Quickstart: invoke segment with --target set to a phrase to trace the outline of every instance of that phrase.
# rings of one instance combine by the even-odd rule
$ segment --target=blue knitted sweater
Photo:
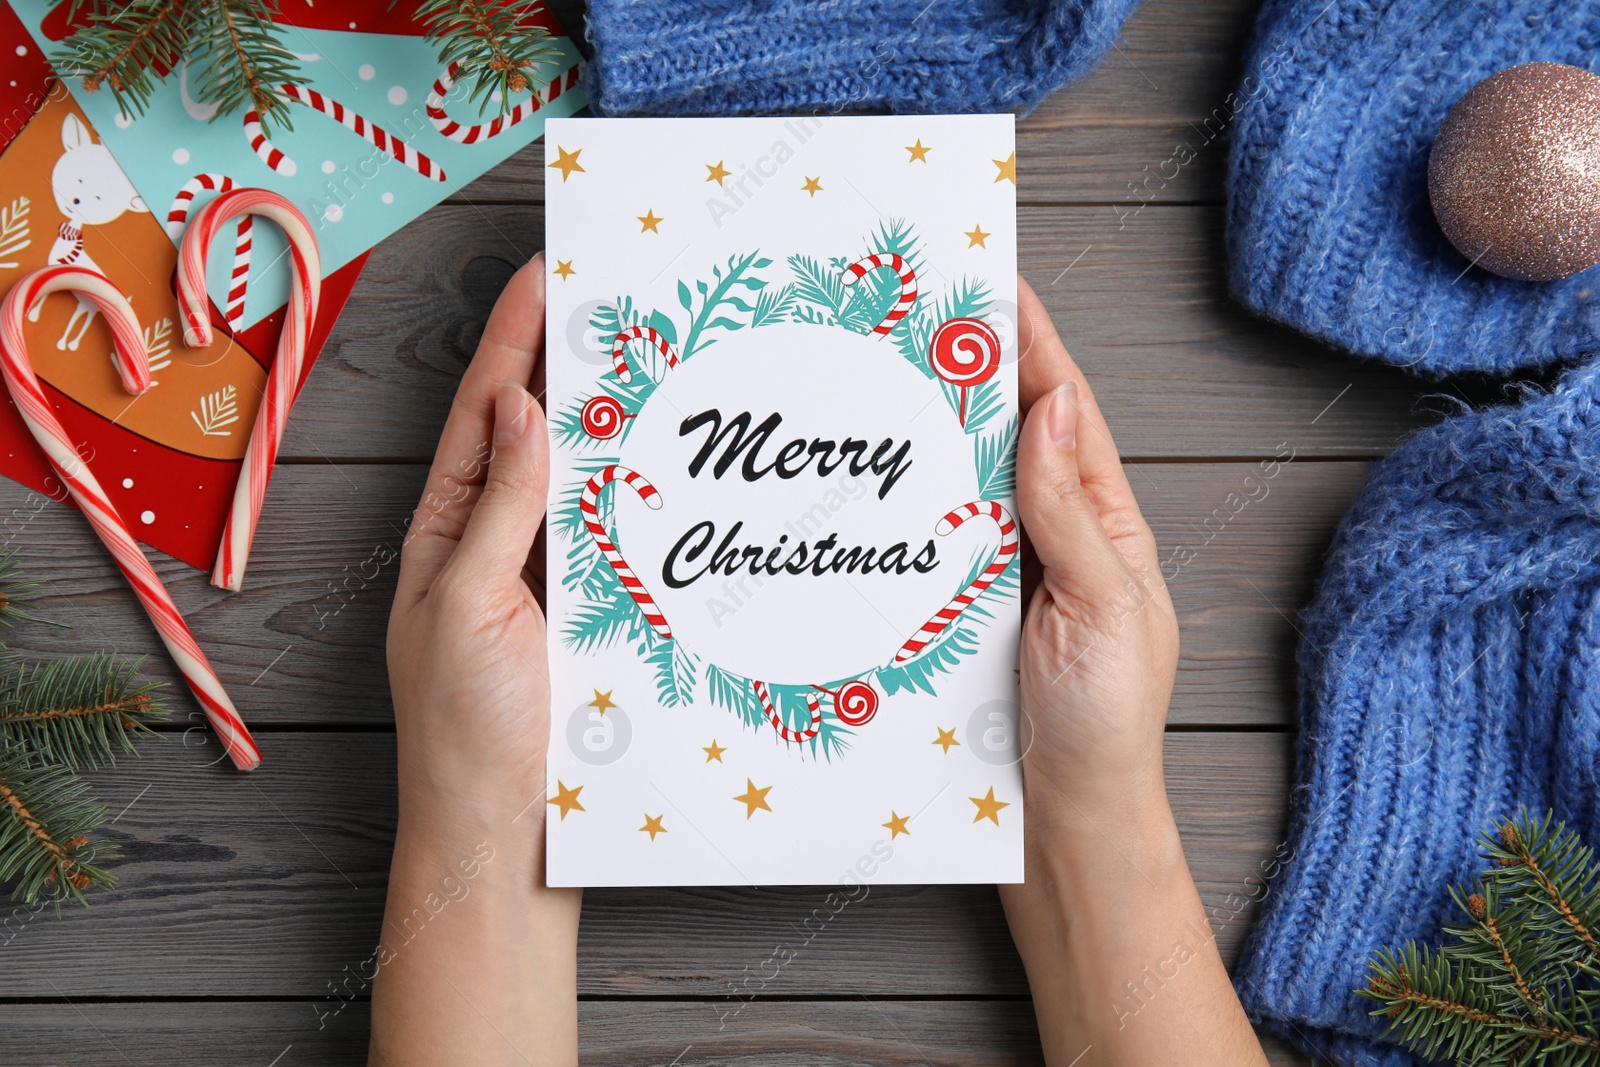
[[[875,110],[916,113],[984,112],[1031,108],[1051,92],[1093,68],[1113,43],[1135,0],[896,0],[592,0],[587,5],[587,34],[595,52],[585,85],[592,105],[599,114],[713,115],[806,113]]]
[[[1337,532],[1320,586],[1302,621],[1297,785],[1292,800],[1289,858],[1266,900],[1235,977],[1252,1018],[1312,1053],[1344,1064],[1396,1066],[1416,1062],[1394,1046],[1375,1043],[1386,1023],[1369,1017],[1373,1004],[1353,996],[1373,953],[1412,938],[1437,940],[1443,920],[1459,921],[1445,888],[1482,870],[1475,834],[1525,806],[1538,815],[1550,809],[1594,843],[1600,836],[1600,440],[1600,363],[1570,372],[1550,394],[1532,394],[1524,403],[1468,413],[1416,434],[1378,464]]]
[[[1579,357],[1600,350],[1600,269],[1552,284],[1503,279],[1471,266],[1445,239],[1431,212],[1426,177],[1429,148],[1449,108],[1479,80],[1505,67],[1541,59],[1600,68],[1600,3],[1591,0],[1266,0],[1232,108],[1236,113],[1228,177],[1227,239],[1233,292],[1251,309],[1336,346],[1433,375],[1474,369],[1499,373]]]

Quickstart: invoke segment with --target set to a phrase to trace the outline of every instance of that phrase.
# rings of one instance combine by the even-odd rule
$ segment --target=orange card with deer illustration
[[[236,336],[219,327],[210,346],[184,345],[173,281],[177,252],[150,206],[144,202],[69,94],[47,92],[33,117],[0,155],[0,288],[42,265],[73,264],[104,273],[127,296],[143,327],[154,385],[138,398],[125,393],[111,364],[111,334],[91,303],[66,296],[49,297],[30,312],[29,351],[35,370],[57,402],[58,414],[137,537],[198,567],[210,567],[275,350],[278,316]],[[0,472],[60,499],[65,496],[10,403],[0,419]],[[313,355],[348,295],[362,263],[356,262],[345,277],[334,275],[325,285],[324,311],[311,338]],[[214,255],[232,255],[220,238]]]

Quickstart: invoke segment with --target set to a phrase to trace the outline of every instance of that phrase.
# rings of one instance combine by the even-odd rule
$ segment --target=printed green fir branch
[[[8,656],[0,680],[0,744],[18,748],[38,762],[57,763],[73,771],[111,766],[120,754],[133,754],[135,736],[152,733],[149,724],[166,719],[169,711],[155,693],[160,683],[134,684],[139,664],[102,653],[67,658],[26,667],[16,656]]]
[[[89,838],[102,823],[106,810],[87,795],[88,783],[63,766],[37,764],[32,755],[17,745],[0,747],[0,880],[13,883],[12,899],[31,905],[46,897],[58,906],[70,898],[84,904],[83,891],[92,886],[109,887],[114,878],[96,864],[99,859],[115,854],[114,846]]]
[[[62,77],[81,77],[90,93],[109,86],[124,114],[143,115],[157,87],[182,61],[189,64],[190,86],[196,101],[218,107],[213,119],[248,106],[258,112],[265,129],[293,127],[284,86],[306,84],[297,59],[282,41],[279,0],[73,0],[72,16],[84,22],[50,58]],[[440,69],[456,64],[458,84],[470,84],[470,101],[498,95],[499,114],[509,112],[515,96],[532,88],[531,75],[557,55],[547,30],[536,21],[544,0],[391,0],[391,10],[405,2],[423,27],[425,39],[439,48]]]
[[[1600,954],[1596,932],[1600,927],[1600,874],[1590,848],[1551,815],[1536,820],[1525,812],[1482,838],[1484,858],[1493,863],[1470,893],[1454,887],[1451,894],[1471,924],[1446,926],[1447,943],[1436,949],[1410,942],[1397,951],[1385,950],[1369,963],[1369,983],[1357,993],[1383,1005],[1373,1013],[1390,1018],[1390,1034],[1416,1053],[1461,1064],[1534,1064],[1564,1067],[1600,1062]]]

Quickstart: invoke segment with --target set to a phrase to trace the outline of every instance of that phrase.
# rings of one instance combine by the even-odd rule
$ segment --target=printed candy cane
[[[317,312],[322,276],[319,252],[309,222],[285,198],[263,189],[245,188],[224,192],[202,207],[185,232],[178,263],[178,294],[184,321],[184,341],[192,347],[210,344],[212,336],[205,282],[205,259],[212,240],[221,227],[237,216],[260,215],[280,225],[288,238],[292,260],[291,292],[275,358],[245,456],[211,580],[218,587],[238,592],[287,418],[297,392],[304,367],[309,330]]]
[[[812,715],[809,727],[802,731],[792,729],[783,723],[777,713],[766,683],[758,680],[752,680],[751,685],[769,720],[782,739],[787,742],[804,742],[816,737],[820,729],[821,716],[819,703],[816,697],[809,693],[805,694],[806,703]]]
[[[999,527],[1001,536],[999,545],[990,563],[971,583],[946,606],[929,619],[915,634],[908,638],[895,655],[894,662],[898,664],[911,660],[969,607],[1004,571],[1018,551],[1018,534],[1015,522],[1007,510],[998,502],[982,500],[964,504],[948,513],[936,524],[936,534],[945,536],[970,519],[981,515],[990,517]]]
[[[643,338],[655,347],[666,361],[669,369],[676,367],[680,361],[678,354],[666,340],[653,328],[646,326],[632,326],[621,331],[614,337],[612,354],[615,368],[619,380],[626,384],[632,381],[632,372],[626,359],[626,346],[630,341]]]
[[[69,291],[93,302],[112,330],[115,362],[124,388],[135,396],[150,388],[151,378],[141,328],[126,298],[102,274],[79,267],[58,266],[39,269],[18,280],[0,304],[0,368],[13,402],[54,468],[124,574],[236,767],[247,772],[261,763],[259,750],[169,595],[102,487],[83,461],[57,417],[31,365],[23,335],[23,317],[28,308],[52,292]]]
[[[459,75],[459,65],[453,62],[436,81],[426,99],[426,111],[433,126],[441,135],[460,144],[468,145],[493,137],[518,124],[545,104],[551,103],[564,92],[575,87],[581,77],[582,67],[574,64],[564,75],[553,80],[543,89],[517,105],[507,114],[496,117],[488,122],[464,127],[450,118],[445,110],[446,98]]]
[[[918,296],[915,280],[915,272],[901,256],[891,253],[875,253],[847,267],[841,280],[845,285],[854,285],[873,270],[884,268],[893,269],[901,284],[901,292],[897,301],[873,331],[881,336],[887,336],[912,308]]]
[[[440,182],[446,181],[446,173],[429,157],[337,101],[313,89],[286,83],[281,89],[289,99],[326,115],[364,139],[368,143],[425,177]],[[244,117],[244,128],[252,150],[275,172],[292,177],[297,171],[297,165],[266,137],[257,111],[249,110]]]
[[[623,466],[612,464],[601,469],[586,484],[580,498],[580,507],[585,523],[599,550],[616,573],[624,588],[635,601],[654,630],[663,638],[671,640],[673,636],[664,616],[640,580],[620,554],[599,516],[598,501],[600,492],[613,481],[619,479],[629,485],[651,510],[660,510],[662,503],[659,492],[644,476]]]
[[[237,333],[241,328],[246,297],[252,245],[252,216],[246,215],[237,220],[233,261],[224,316],[231,330]],[[166,231],[175,242],[181,239],[195,197],[200,191],[227,192],[235,188],[236,182],[223,174],[203,173],[194,176],[182,186],[174,198],[166,220]]]

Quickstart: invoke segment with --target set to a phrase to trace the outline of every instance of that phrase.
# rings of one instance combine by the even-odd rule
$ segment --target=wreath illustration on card
[[[787,257],[790,278],[780,284],[767,275],[775,261],[755,250],[714,265],[708,277],[677,282],[678,309],[645,309],[626,296],[598,306],[589,319],[610,363],[591,396],[568,405],[551,419],[553,437],[576,454],[573,466],[580,476],[564,489],[552,509],[552,526],[570,544],[563,583],[583,599],[559,632],[565,644],[583,653],[625,643],[653,670],[659,701],[669,707],[690,705],[699,691],[752,728],[772,730],[783,743],[830,758],[846,750],[851,732],[868,727],[884,702],[899,692],[937,695],[939,681],[980,648],[980,633],[1000,603],[1020,594],[1019,530],[1008,504],[1014,490],[1018,416],[1010,415],[999,379],[1003,344],[988,320],[996,311],[987,284],[964,278],[936,299],[923,292],[920,248],[910,225],[889,221],[867,237],[860,254],[821,261],[801,254]],[[968,442],[978,491],[973,498],[955,500],[927,521],[940,538],[967,523],[986,524],[993,534],[950,591],[951,600],[905,638],[891,659],[839,678],[798,680],[749,677],[703,659],[676,637],[669,619],[619,548],[614,502],[618,493],[633,493],[647,508],[659,510],[663,501],[648,472],[622,465],[621,447],[660,384],[681,366],[728,334],[788,323],[836,329],[882,342],[884,359],[902,359],[940,387],[949,416]]]

